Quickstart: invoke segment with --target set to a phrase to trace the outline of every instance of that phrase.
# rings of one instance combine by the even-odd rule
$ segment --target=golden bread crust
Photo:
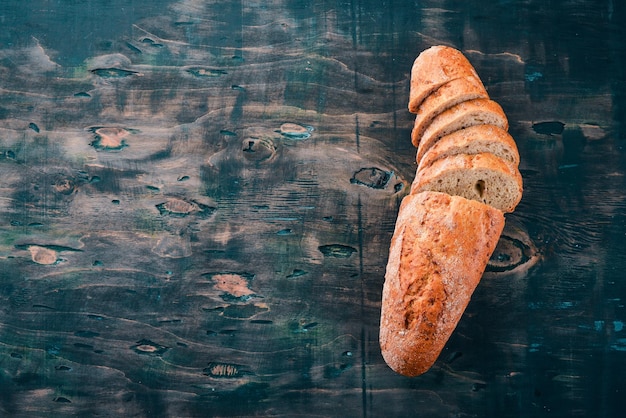
[[[414,62],[411,72],[410,91],[408,108],[410,112],[416,113],[419,106],[426,97],[440,86],[454,79],[464,77],[471,76],[479,78],[474,68],[465,56],[459,51],[450,47],[439,45],[428,48],[421,52]]]
[[[418,170],[422,170],[431,165],[434,161],[447,156],[459,154],[475,154],[489,152],[510,163],[517,167],[520,161],[519,151],[515,142],[509,133],[496,126],[487,124],[480,124],[456,131],[441,138],[425,152],[418,162]]]
[[[489,124],[497,126],[508,132],[508,120],[501,106],[495,101],[488,99],[473,99],[455,105],[447,109],[435,117],[425,130],[421,136],[412,135],[412,144],[419,149],[417,159],[420,160],[424,153],[440,138],[455,131],[479,124]]]
[[[474,291],[495,248],[504,225],[504,217],[502,212],[482,203],[437,192],[424,192],[404,197],[392,240],[385,278],[381,312],[380,343],[384,360],[394,371],[407,376],[415,376],[426,372],[435,362],[461,317]]]
[[[391,243],[383,288],[380,329],[380,345],[385,362],[396,372],[408,376],[415,376],[426,372],[436,361],[463,314],[494,250],[504,227],[504,212],[512,212],[522,197],[522,179],[519,170],[519,154],[516,144],[508,133],[508,120],[499,104],[491,100],[472,65],[459,51],[443,46],[435,46],[424,51],[417,57],[412,68],[409,110],[417,115],[411,137],[413,145],[417,148],[417,172],[409,194],[401,203]]]
[[[426,97],[417,110],[414,126],[412,132],[412,137],[420,138],[425,130],[435,117],[451,107],[467,100],[480,99],[488,99],[489,97],[482,83],[478,78],[472,76],[454,79],[441,86]]]

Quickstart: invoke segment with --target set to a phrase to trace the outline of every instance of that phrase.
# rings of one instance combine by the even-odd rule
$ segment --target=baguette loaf
[[[480,124],[456,131],[441,138],[430,148],[423,155],[421,160],[417,161],[419,170],[424,170],[431,165],[435,161],[447,156],[461,154],[468,154],[491,153],[517,167],[520,160],[518,149],[514,140],[509,133],[493,125],[484,125]]]
[[[383,356],[387,364],[398,373],[409,376],[425,373],[435,362],[463,314],[495,248],[504,227],[504,212],[512,212],[522,197],[522,179],[519,170],[519,154],[516,144],[508,133],[508,121],[501,107],[489,98],[474,69],[460,52],[448,47],[438,46],[422,52],[415,61],[412,70],[409,110],[417,114],[411,137],[412,143],[418,148],[416,158],[418,169],[409,195],[403,199],[394,230],[384,282],[381,312],[380,343]]]
[[[482,153],[473,155],[461,154],[449,156],[438,160],[423,170],[418,169],[417,173],[411,188],[411,193],[413,194],[428,190],[442,192],[452,195],[459,196],[485,203],[504,212],[512,212],[522,198],[522,179],[517,167],[489,153]]]
[[[482,83],[478,78],[472,76],[454,79],[448,82],[437,89],[427,97],[423,101],[418,108],[416,117],[412,133],[412,137],[420,138],[425,130],[435,117],[447,109],[453,106],[466,101],[479,98],[488,99],[489,97]]]
[[[508,132],[508,120],[500,105],[494,101],[489,99],[475,99],[459,103],[436,116],[425,130],[420,138],[415,131],[412,134],[412,142],[415,147],[418,147],[418,153],[417,160],[420,160],[424,153],[440,138],[455,131],[479,124],[489,124],[497,126]]]
[[[504,226],[504,218],[502,212],[482,203],[456,196],[427,191],[406,196],[402,201],[391,244],[383,289],[380,331],[380,343],[383,357],[388,365],[396,372],[408,376],[414,376],[424,373],[433,365],[455,328],[471,298],[472,293],[479,282]]]
[[[459,51],[453,48],[439,45],[424,50],[415,60],[411,70],[410,93],[408,108],[411,113],[416,113],[419,106],[426,97],[435,90],[446,83],[457,78],[472,76],[479,79],[478,75],[474,68],[464,55]]]

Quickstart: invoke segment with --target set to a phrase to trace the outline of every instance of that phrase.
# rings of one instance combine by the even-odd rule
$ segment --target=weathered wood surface
[[[475,2],[276,2],[187,0],[102,5],[30,3],[10,1],[0,6],[0,18],[16,32],[2,34],[0,53],[0,414],[10,416],[485,416],[612,416],[625,387],[624,236],[626,232],[623,135],[625,67],[622,6],[607,2],[505,2],[489,6]],[[382,361],[377,341],[380,299],[387,252],[398,206],[413,177],[415,151],[410,144],[411,115],[406,111],[410,65],[420,50],[440,42],[461,48],[476,66],[493,98],[505,107],[521,152],[526,194],[517,211],[507,217],[507,228],[491,265],[463,319],[434,369],[413,380],[396,375]]]

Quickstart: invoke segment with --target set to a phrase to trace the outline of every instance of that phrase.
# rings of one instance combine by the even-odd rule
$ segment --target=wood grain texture
[[[443,4],[394,1],[384,7],[373,1],[326,2],[178,1],[49,4],[49,2],[2,2],[0,17],[15,30],[0,36],[0,416],[83,416],[196,417],[207,416],[407,416],[418,410],[425,416],[520,416],[549,411],[560,416],[595,411],[608,417],[623,391],[623,303],[626,288],[622,282],[624,218],[623,83],[623,10],[585,1],[570,2],[579,12],[563,15],[558,5],[536,7],[536,2]],[[411,63],[422,49],[440,43],[453,45],[471,57],[491,97],[504,107],[519,147],[526,194],[506,228],[489,271],[477,289],[465,315],[432,371],[415,380],[397,376],[384,364],[377,341],[384,268],[400,200],[407,193],[416,168],[410,133],[414,118],[406,111]]]

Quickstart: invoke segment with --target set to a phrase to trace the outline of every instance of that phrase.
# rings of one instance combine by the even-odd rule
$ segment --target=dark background
[[[149,417],[241,416],[620,417],[626,385],[625,243],[626,239],[625,138],[626,65],[624,5],[614,1],[196,1],[2,1],[0,16],[0,416],[126,416]],[[508,220],[501,242],[465,314],[434,368],[413,379],[396,375],[383,362],[378,344],[380,300],[388,249],[398,207],[413,178],[415,151],[409,142],[413,119],[406,109],[412,61],[422,50],[438,43],[460,48],[475,66],[491,97],[503,106],[520,150],[525,198]]]

